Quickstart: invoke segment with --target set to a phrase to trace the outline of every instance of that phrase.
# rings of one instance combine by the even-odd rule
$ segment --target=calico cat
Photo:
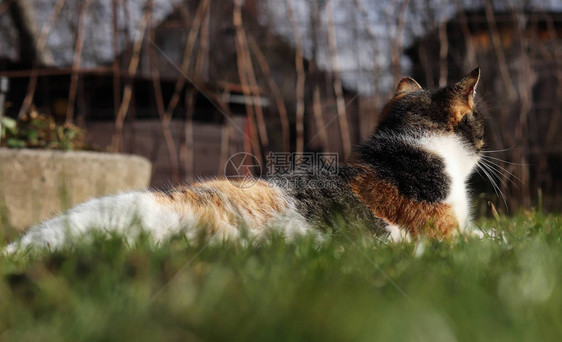
[[[33,246],[55,249],[82,237],[90,230],[110,231],[132,236],[142,228],[157,242],[182,232],[192,239],[203,229],[211,236],[222,239],[235,238],[241,234],[242,226],[250,234],[258,236],[272,229],[280,229],[287,238],[319,231],[317,227],[334,226],[336,221],[367,228],[371,232],[397,241],[425,236],[436,238],[450,238],[454,233],[470,230],[470,201],[466,182],[478,162],[484,142],[484,120],[475,107],[474,98],[481,71],[476,68],[457,83],[435,90],[424,90],[414,79],[404,78],[399,82],[395,95],[383,109],[381,122],[368,140],[357,148],[353,155],[336,174],[315,170],[284,175],[274,180],[261,179],[249,188],[227,179],[203,182],[176,188],[168,192],[156,191],[134,192],[95,199],[77,206],[66,213],[32,228],[17,242],[10,244],[5,251],[10,253],[22,248]],[[330,183],[331,187],[313,186],[318,183]]]

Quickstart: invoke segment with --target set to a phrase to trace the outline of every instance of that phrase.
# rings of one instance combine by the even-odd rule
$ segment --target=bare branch
[[[72,68],[71,81],[69,92],[69,96],[68,100],[66,116],[66,123],[72,123],[74,114],[75,105],[77,90],[78,85],[79,75],[78,71],[81,65],[81,60],[83,48],[85,23],[87,10],[91,0],[83,0],[80,5],[80,10],[74,55]]]
[[[248,98],[254,107],[255,114],[261,142],[264,149],[269,150],[269,143],[263,111],[261,104],[261,95],[259,91],[259,88],[255,74],[247,41],[246,33],[242,21],[242,17],[240,14],[240,23],[236,27],[238,47],[239,56],[242,60],[243,71],[245,74],[246,80],[249,84],[250,93],[253,98],[254,99]]]
[[[191,62],[191,58],[196,39],[199,34],[202,22],[205,17],[205,13],[209,10],[210,0],[202,0],[199,4],[189,33],[185,44],[182,62],[180,70],[184,74],[188,74],[188,70]],[[187,80],[185,77],[178,77],[175,86],[174,92],[168,104],[165,116],[169,122],[180,99],[182,89],[183,89]]]
[[[295,63],[297,75],[296,90],[296,152],[301,154],[304,150],[304,132],[305,98],[305,84],[306,78],[303,57],[303,47],[302,36],[295,17],[292,2],[292,0],[286,0],[286,4],[290,23],[292,28],[295,41]]]
[[[511,76],[510,76],[503,48],[502,47],[501,41],[496,25],[494,12],[491,4],[489,0],[483,0],[484,8],[487,20],[489,25],[492,42],[498,61],[498,65],[504,84],[506,90],[511,100],[515,99],[517,95],[512,83]]]
[[[56,4],[50,17],[44,25],[41,30],[40,36],[37,43],[36,49],[40,55],[45,48],[48,35],[50,32],[53,24],[59,16],[60,12],[66,1],[67,0],[57,0]],[[31,72],[30,79],[25,97],[19,112],[18,117],[20,118],[27,114],[31,106],[35,92],[37,84],[38,77],[36,69],[39,63],[36,58]]]
[[[152,14],[152,9],[154,0],[147,0],[143,16],[140,22],[134,44],[131,59],[128,70],[128,77],[127,84],[124,91],[123,98],[115,123],[115,131],[113,139],[113,151],[116,152],[122,148],[122,142],[123,126],[130,104],[132,93],[133,80],[136,75],[140,59],[140,53],[146,30]]]
[[[119,37],[118,14],[118,0],[112,0],[112,17],[113,33],[112,31],[113,55],[114,59],[113,66],[113,90],[114,112],[115,117],[117,117],[119,111],[121,99],[120,71],[119,48]]]
[[[161,85],[160,80],[160,76],[157,56],[155,46],[151,44],[149,48],[149,53],[151,73],[157,109],[160,121],[160,125],[167,149],[172,171],[172,179],[175,183],[179,183],[179,166],[177,152],[173,138],[169,126],[167,119],[166,121],[165,107]],[[153,24],[150,30],[150,38],[153,42],[155,38],[154,26]]]
[[[250,88],[245,70],[247,62],[245,58],[242,25],[241,0],[234,0],[233,23],[236,30],[235,42],[237,54],[237,63],[240,82],[245,99],[248,122],[248,128],[249,130],[252,148],[260,161],[262,154],[258,135],[255,129],[254,120],[254,110],[251,99],[252,95],[252,92]]]
[[[315,85],[313,95],[313,111],[316,125],[318,132],[323,148],[327,150],[329,147],[329,141],[327,133],[324,119],[322,110],[320,89],[318,85]]]
[[[440,23],[438,31],[439,35],[440,47],[439,54],[440,64],[439,83],[439,87],[444,87],[447,85],[448,65],[447,60],[448,50],[449,44],[448,46],[447,27],[447,22],[444,21]]]
[[[326,2],[328,25],[328,36],[332,65],[333,79],[334,77],[333,85],[336,98],[338,116],[343,146],[344,155],[347,157],[351,154],[351,139],[347,120],[346,107],[343,92],[343,87],[341,83],[339,72],[339,61],[337,52],[336,33],[333,11],[333,4],[332,0],[327,0]]]
[[[196,104],[197,92],[192,89],[186,91],[185,100],[186,114],[184,128],[184,145],[181,149],[184,163],[185,167],[185,174],[188,182],[192,182],[194,179],[194,146],[193,123],[193,117],[195,105]],[[202,26],[200,38],[200,45],[195,65],[194,73],[195,77],[201,79],[204,62],[208,57],[209,35],[210,13],[211,4],[209,4],[209,9],[206,13]]]
[[[406,12],[409,0],[403,0],[400,9],[396,31],[396,35],[394,38],[394,43],[391,50],[392,54],[392,61],[394,78],[396,84],[401,76],[400,54],[401,54],[403,47],[403,35],[405,23],[405,18],[407,11]]]
[[[280,118],[282,133],[283,146],[285,151],[290,151],[290,133],[289,120],[285,103],[281,92],[273,77],[266,58],[252,35],[248,35],[249,46],[254,54],[262,72],[267,79],[269,88],[276,102]]]

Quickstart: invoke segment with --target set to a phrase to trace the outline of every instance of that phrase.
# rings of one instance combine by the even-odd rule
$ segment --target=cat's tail
[[[17,241],[4,248],[4,253],[11,254],[31,248],[54,249],[93,237],[89,233],[95,231],[104,234],[118,234],[133,242],[141,231],[147,233],[156,244],[180,233],[193,241],[200,232],[198,226],[203,226],[207,236],[213,240],[219,241],[240,236],[242,232],[248,232],[250,237],[257,236],[271,228],[280,230],[285,237],[289,239],[310,233],[310,228],[306,220],[298,211],[293,199],[288,196],[279,188],[260,180],[251,187],[245,188],[237,186],[226,180],[218,180],[198,184],[191,187],[179,188],[167,193],[158,191],[132,192],[94,199],[79,205],[61,215],[32,228]]]
[[[10,244],[3,250],[3,254],[11,254],[31,248],[44,248],[52,250],[58,249],[67,243],[89,236],[91,232],[96,231],[100,233],[117,233],[132,239],[141,231],[147,231],[155,241],[160,241],[172,234],[177,233],[190,217],[189,212],[184,212],[181,216],[176,212],[158,202],[150,192],[131,192],[94,199],[79,205],[61,215],[46,221],[30,229],[17,241]]]

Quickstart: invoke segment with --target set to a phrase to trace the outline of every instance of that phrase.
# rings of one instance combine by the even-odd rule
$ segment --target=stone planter
[[[65,209],[94,197],[145,188],[149,185],[152,167],[150,162],[144,158],[131,155],[89,152],[70,152],[43,150],[15,149],[0,148],[0,230],[11,228],[22,230],[60,212]]]

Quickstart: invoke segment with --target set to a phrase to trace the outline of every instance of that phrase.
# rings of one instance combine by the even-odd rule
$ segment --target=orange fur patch
[[[450,123],[451,121],[452,126],[456,126],[464,117],[467,114],[471,111],[472,111],[472,107],[468,104],[462,103],[463,102],[460,102],[456,103],[451,106],[451,110],[453,114],[450,118]]]
[[[451,110],[453,114],[450,119],[452,126],[456,126],[464,117],[466,115],[473,110],[474,106],[474,97],[472,92],[464,96],[463,95],[463,100],[457,99],[454,102],[451,106]]]
[[[288,208],[289,204],[281,191],[260,180],[253,185],[246,188],[237,186],[227,180],[215,180],[206,182],[197,183],[191,186],[186,186],[174,189],[171,193],[154,192],[155,199],[161,204],[168,207],[181,214],[192,214],[198,219],[200,223],[206,226],[213,232],[218,232],[228,227],[239,227],[247,224],[250,229],[262,229],[270,218]]]
[[[351,181],[351,186],[352,190],[361,201],[372,211],[375,216],[385,219],[391,223],[406,229],[414,236],[427,235],[430,237],[448,237],[458,226],[457,220],[453,211],[450,205],[442,203],[433,203],[417,201],[400,194],[396,187],[378,178],[376,174],[375,170],[365,165],[352,165],[363,171]]]

